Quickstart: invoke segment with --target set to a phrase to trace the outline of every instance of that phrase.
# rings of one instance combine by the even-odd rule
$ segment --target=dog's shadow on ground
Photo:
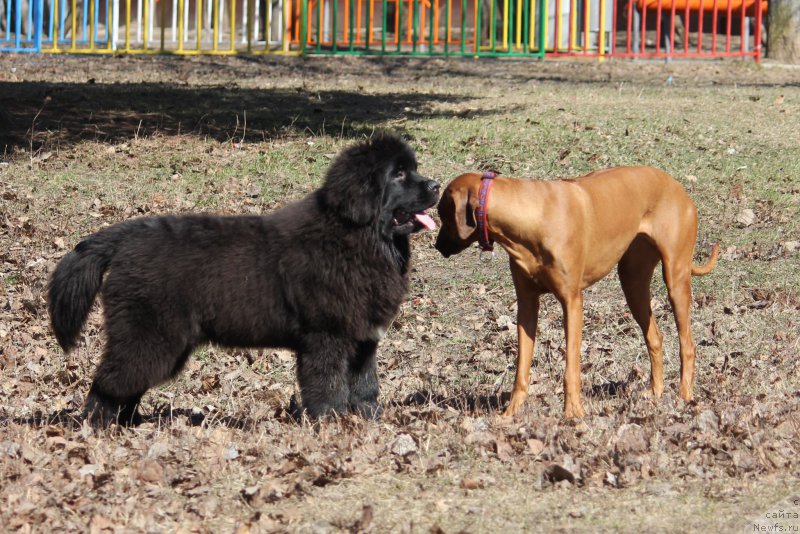
[[[465,413],[495,412],[502,411],[510,399],[510,393],[506,392],[490,394],[483,394],[472,392],[467,392],[451,395],[444,395],[425,390],[419,390],[392,404],[397,407],[406,407],[432,405],[442,408],[448,408]]]
[[[628,381],[610,381],[593,385],[586,391],[586,397],[600,400],[610,398],[614,398],[624,396],[629,394],[632,388],[632,384]]]
[[[251,418],[215,413],[205,413],[191,409],[172,409],[168,407],[158,407],[150,413],[142,414],[138,425],[149,423],[157,427],[167,427],[179,419],[184,419],[189,426],[200,427],[204,426],[209,427],[213,426],[244,430],[254,429],[260,421]],[[16,418],[0,417],[0,427],[11,424],[35,427],[42,427],[55,426],[75,430],[80,429],[83,425],[84,419],[81,410],[61,410],[47,414],[37,414],[28,417]],[[280,419],[293,420],[300,420],[286,409],[276,411],[276,417]]]
[[[421,407],[431,405],[441,408],[447,408],[466,414],[502,413],[510,400],[510,392],[486,394],[471,392],[449,395],[445,395],[425,390],[419,390],[401,399],[387,402],[389,406],[397,408]],[[140,423],[150,423],[157,427],[168,426],[178,419],[184,419],[189,426],[200,427],[218,426],[241,430],[251,430],[257,427],[260,421],[252,418],[218,413],[205,413],[196,409],[182,408],[175,409],[168,406],[158,406],[150,413],[142,414]],[[57,426],[78,430],[83,424],[83,417],[80,410],[65,409],[47,414],[36,414],[32,416],[19,418],[0,417],[0,427],[12,424],[36,427]],[[632,385],[629,381],[609,381],[604,383],[594,384],[583,392],[587,398],[598,400],[627,396],[631,393]],[[273,415],[274,419],[285,422],[298,424],[303,421],[304,417],[296,398],[292,397],[288,405],[277,408]]]
[[[65,409],[46,414],[39,413],[26,417],[13,418],[11,417],[0,417],[0,428],[11,424],[18,425],[23,425],[40,428],[50,426],[59,426],[64,428],[79,429],[82,425],[83,419],[79,411],[68,409]]]
[[[420,390],[406,396],[402,400],[389,403],[398,408],[407,407],[433,405],[439,408],[449,408],[465,414],[502,413],[505,409],[511,397],[510,392],[502,392],[487,394],[483,394],[472,392],[466,392],[449,395],[444,395],[425,390]],[[629,381],[610,381],[602,383],[593,384],[583,392],[586,398],[600,400],[628,396],[633,388],[633,384]],[[528,402],[532,402],[532,396]]]

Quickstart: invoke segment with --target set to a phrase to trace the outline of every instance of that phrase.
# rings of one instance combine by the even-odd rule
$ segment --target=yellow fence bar
[[[203,0],[196,0],[196,49],[200,52],[202,45],[202,22]]]
[[[53,23],[53,42],[51,50],[54,51],[58,51],[58,41],[60,17],[53,14],[54,25]],[[59,14],[59,0],[54,0],[53,9],[54,14]]]
[[[587,0],[587,3],[584,18],[584,39],[585,39],[584,43],[587,43],[588,36],[590,35],[591,8],[591,0]],[[584,45],[584,51],[588,51]]]
[[[508,15],[509,11],[509,0],[504,0],[503,19],[503,48],[509,44],[508,36],[509,30],[509,19]]]
[[[231,0],[230,3],[231,7],[230,8],[230,51],[234,54],[236,51],[235,46],[236,24],[235,18],[236,12],[236,0]]]
[[[178,0],[178,49],[177,47],[178,52],[183,52],[184,32],[184,12],[185,5],[184,0]],[[174,39],[174,33],[173,36]]]
[[[77,0],[72,0],[72,16],[71,39],[71,50],[76,50],[77,32]]]
[[[536,43],[535,39],[536,23],[536,7],[537,3],[536,0],[526,0],[530,2],[529,31],[529,46],[531,50],[536,49],[535,45]],[[547,12],[543,10],[543,14]]]
[[[126,24],[125,31],[125,48],[126,52],[131,50],[130,41],[130,37],[131,5],[131,0],[126,0],[126,4],[125,23]]]
[[[89,0],[89,16],[90,48],[93,49],[95,48],[95,26],[94,22],[95,16],[95,4],[94,0]]]
[[[283,0],[283,22],[282,29],[283,27],[282,52],[290,52],[289,44],[291,39],[291,35],[289,27],[289,22],[291,14],[290,9],[290,4],[289,0]],[[336,39],[335,34],[332,39]],[[322,5],[322,2],[319,3]]]
[[[144,2],[143,9],[144,13],[143,30],[143,48],[145,51],[148,50],[150,36],[148,32],[150,17],[151,16],[149,10],[150,4],[150,0],[139,0]]]
[[[578,24],[578,19],[576,0],[570,0],[570,32],[571,36],[569,46],[568,44],[569,50],[574,50],[577,46],[578,34],[577,30]],[[586,11],[584,19],[585,21],[589,21],[590,0],[586,0]]]
[[[219,26],[218,28],[219,20],[219,0],[213,0],[213,51],[217,52],[218,48],[218,44]]]

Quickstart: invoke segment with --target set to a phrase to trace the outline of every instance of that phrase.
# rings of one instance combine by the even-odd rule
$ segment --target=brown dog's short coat
[[[662,336],[654,320],[650,304],[650,282],[656,266],[660,260],[680,339],[681,375],[679,393],[684,400],[692,399],[696,350],[690,327],[691,276],[706,274],[715,268],[720,246],[714,245],[709,261],[701,267],[692,264],[697,234],[697,209],[682,186],[668,174],[652,167],[620,167],[600,171],[575,179],[536,181],[496,177],[486,202],[488,235],[507,251],[518,300],[518,353],[516,377],[506,415],[513,415],[526,399],[537,324],[540,294],[553,293],[562,305],[566,338],[565,417],[579,417],[584,415],[580,395],[580,356],[583,299],[582,290],[604,277],[617,265],[621,285],[632,314],[643,331],[651,363],[651,392],[657,398],[663,393]],[[478,239],[475,210],[478,204],[481,174],[469,173],[457,177],[446,187],[438,206],[442,224],[435,247],[446,257],[461,251]]]

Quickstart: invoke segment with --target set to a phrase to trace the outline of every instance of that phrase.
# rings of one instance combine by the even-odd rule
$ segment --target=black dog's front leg
[[[349,387],[348,372],[348,363],[353,350],[353,342],[322,335],[309,335],[304,340],[303,345],[298,352],[297,371],[304,409],[309,417],[318,418],[337,414],[344,415],[348,410]]]
[[[350,362],[349,377],[349,402],[351,410],[368,419],[377,420],[381,417],[382,409],[377,400],[379,389],[377,373],[376,353],[378,342],[372,340],[358,343],[354,359]]]

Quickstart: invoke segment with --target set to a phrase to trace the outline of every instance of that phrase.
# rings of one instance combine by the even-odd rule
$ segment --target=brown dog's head
[[[461,252],[478,239],[475,212],[478,201],[478,191],[480,187],[481,175],[473,173],[468,173],[455,178],[446,188],[440,200],[437,208],[441,221],[441,227],[434,246],[445,258]]]

